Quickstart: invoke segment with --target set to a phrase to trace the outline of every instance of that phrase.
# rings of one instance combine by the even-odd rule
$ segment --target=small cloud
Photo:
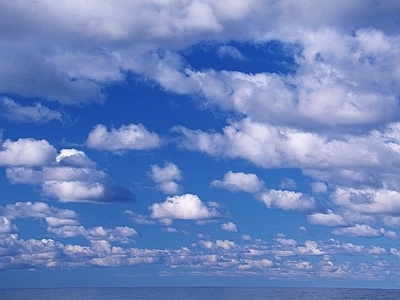
[[[295,189],[297,185],[296,186],[296,182],[292,179],[290,178],[286,178],[282,180],[280,184],[280,188],[283,189]]]
[[[17,103],[13,100],[6,97],[0,98],[0,106],[1,110],[0,115],[11,122],[20,123],[36,123],[40,124],[48,122],[53,120],[63,121],[63,116],[60,112],[51,110],[40,103],[37,103],[33,106],[23,106]]]
[[[156,224],[156,222],[152,220],[150,220],[147,216],[136,213],[130,210],[126,210],[124,213],[124,215],[125,215],[135,223],[141,225],[152,225]]]
[[[229,222],[221,224],[221,229],[225,231],[238,232],[237,225],[232,222]]]
[[[123,125],[118,129],[112,128],[109,132],[105,125],[97,124],[89,134],[86,143],[89,148],[93,148],[99,150],[105,150],[114,152],[128,150],[146,150],[161,147],[162,141],[156,133],[150,132],[141,124],[135,125],[137,124]]]
[[[231,46],[223,45],[224,46],[220,46],[217,50],[217,53],[220,58],[229,57],[241,61],[245,61],[249,59],[235,47]]]
[[[167,163],[164,167],[160,167],[157,165],[151,165],[151,171],[149,175],[156,184],[157,182],[156,188],[166,194],[176,194],[181,193],[183,189],[176,181],[182,180],[182,173],[176,165],[172,163]]]
[[[329,226],[343,226],[347,225],[347,223],[344,218],[340,215],[336,214],[329,210],[327,214],[319,213],[315,213],[307,216],[307,220],[312,224],[316,225]]]
[[[218,218],[222,215],[214,208],[206,206],[200,199],[197,195],[189,194],[185,194],[179,196],[167,197],[166,201],[161,203],[155,203],[148,207],[152,212],[150,217],[157,219],[175,219],[198,220],[202,220],[207,219]]]
[[[390,230],[388,231],[383,228],[377,229],[365,224],[355,224],[354,226],[350,227],[342,228],[338,228],[332,231],[332,234],[340,236],[348,236],[369,237],[380,237],[384,236],[397,239],[398,238],[396,233],[395,232]]]
[[[325,183],[321,182],[315,182],[311,183],[311,188],[313,193],[316,194],[326,194],[328,189],[327,185]]]
[[[292,210],[299,211],[307,211],[313,209],[315,206],[315,202],[313,197],[310,197],[300,192],[289,191],[285,190],[276,190],[272,189],[260,195],[260,199],[269,209],[274,207],[282,209],[286,211]]]
[[[211,182],[211,186],[216,187],[223,188],[227,189],[232,192],[237,192],[241,191],[251,193],[255,193],[259,192],[264,189],[265,183],[259,178],[255,174],[239,172],[235,173],[229,170],[224,176],[223,181],[215,180]]]

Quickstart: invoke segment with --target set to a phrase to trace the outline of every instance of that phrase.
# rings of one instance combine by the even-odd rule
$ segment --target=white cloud
[[[123,125],[118,129],[112,128],[109,132],[105,126],[100,124],[95,126],[88,136],[86,144],[89,148],[94,148],[100,150],[112,151],[135,150],[146,150],[161,147],[162,141],[156,133],[149,132],[142,124],[135,125],[137,124]]]
[[[104,196],[105,190],[104,186],[97,182],[90,184],[86,182],[74,181],[47,181],[42,184],[43,191],[45,195],[58,198],[62,202],[69,202],[92,201],[94,202],[98,199]]]
[[[269,208],[279,208],[288,211],[288,210],[307,211],[312,209],[315,207],[315,203],[314,198],[303,194],[304,193],[282,190],[276,190],[272,189],[260,195],[260,200]]]
[[[0,216],[0,235],[5,234],[10,234],[15,232],[18,230],[17,226],[13,224],[6,218],[2,216]]]
[[[96,164],[88,158],[84,152],[73,149],[62,149],[57,156],[52,153],[55,149],[44,140],[40,144],[49,145],[52,154],[51,156],[52,162],[48,162],[40,168],[39,162],[44,163],[43,161],[37,162],[37,168],[25,167],[12,167],[6,169],[6,175],[11,183],[21,183],[37,185],[41,186],[43,194],[47,196],[56,198],[63,202],[82,202],[105,203],[129,201],[135,200],[133,194],[127,189],[112,182],[108,175],[103,172],[96,169]],[[14,155],[14,159],[30,150],[28,149],[22,149],[19,154],[17,148],[16,154],[10,154],[9,156]],[[26,144],[30,147],[30,143],[22,143]],[[34,156],[33,154],[30,159]]]
[[[240,61],[248,60],[244,54],[242,53],[236,48],[232,46],[229,46],[226,45],[218,47],[217,52],[218,55],[222,58],[223,58],[226,56],[228,56]]]
[[[351,227],[339,228],[336,229],[331,232],[335,235],[355,236],[368,237],[377,237],[386,236],[392,238],[397,238],[397,234],[395,232],[391,231],[387,231],[383,228],[378,229],[370,227],[369,225],[361,224],[355,224],[355,225]]]
[[[314,194],[323,194],[327,193],[328,188],[326,184],[322,182],[314,182],[312,183],[311,184],[311,188]]]
[[[149,208],[151,211],[151,218],[162,219],[164,218],[169,219],[176,219],[199,220],[217,218],[221,217],[221,215],[216,209],[211,207],[207,207],[200,199],[197,195],[189,194],[183,194],[185,195],[177,196],[167,197],[166,201],[161,203],[153,203]]]
[[[211,186],[222,188],[226,188],[232,192],[244,191],[250,193],[256,193],[262,191],[265,187],[265,183],[259,178],[254,174],[245,173],[241,172],[236,172],[228,171],[224,176],[223,181],[215,180],[211,182]]]
[[[160,167],[157,165],[152,165],[151,167],[151,171],[150,175],[153,181],[157,183],[174,180],[175,181],[180,181],[182,178],[182,174],[178,167],[175,164],[171,163],[166,163],[164,167]]]
[[[0,99],[0,106],[2,109],[0,115],[10,121],[18,123],[44,123],[48,122],[53,119],[57,120],[62,121],[63,117],[61,113],[57,111],[53,111],[39,103],[37,103],[33,106],[23,106],[17,103],[13,100],[9,98],[4,97]]]
[[[136,213],[130,210],[126,210],[124,213],[124,215],[125,215],[135,223],[141,225],[152,225],[156,224],[156,222],[152,220],[151,220],[146,216]]]
[[[79,217],[77,213],[71,210],[67,209],[60,209],[50,206],[46,203],[42,202],[18,202],[14,204],[8,204],[2,209],[3,215],[7,218],[11,220],[19,218],[36,218],[45,219],[49,227],[56,224],[65,225],[68,223],[70,225],[77,224]]]
[[[46,165],[54,159],[56,155],[56,149],[45,140],[23,139],[19,139],[14,142],[8,139],[1,144],[0,150],[0,165],[5,166],[26,166],[30,167]]]
[[[345,219],[340,215],[336,214],[331,211],[328,211],[328,213],[315,213],[307,216],[307,220],[312,224],[316,225],[329,226],[343,226],[347,225],[347,223]]]
[[[151,165],[151,171],[149,174],[153,181],[157,183],[156,188],[160,190],[166,194],[176,194],[181,193],[183,189],[176,181],[182,180],[182,173],[180,169],[176,165],[172,163],[167,163],[164,167],[160,167],[157,165]]]
[[[400,194],[398,191],[386,189],[372,189],[374,188],[359,189],[343,187],[338,187],[332,195],[333,201],[334,203],[352,211],[364,214],[392,214],[400,212]]]
[[[231,222],[229,222],[221,224],[221,229],[225,231],[238,232],[237,225],[235,223]]]

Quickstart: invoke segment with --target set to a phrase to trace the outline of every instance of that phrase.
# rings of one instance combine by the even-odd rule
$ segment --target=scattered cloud
[[[344,218],[340,215],[336,214],[331,211],[326,212],[328,213],[315,213],[307,216],[307,220],[312,224],[316,225],[329,226],[335,226],[333,227],[340,226],[344,226],[348,224]]]
[[[0,161],[7,166],[6,175],[9,181],[14,184],[21,183],[41,186],[42,191],[45,196],[57,198],[60,202],[82,202],[105,203],[129,201],[135,200],[133,194],[126,188],[119,186],[112,182],[108,175],[103,172],[96,169],[96,164],[89,159],[84,152],[74,149],[62,149],[59,155],[56,155],[54,147],[44,140],[38,141],[31,139],[21,139],[16,142],[12,142],[7,139],[3,144],[3,150],[0,154]]]
[[[143,125],[139,124],[123,125],[118,129],[112,128],[109,132],[105,125],[100,124],[95,126],[88,136],[86,144],[89,148],[93,148],[99,150],[114,151],[112,152],[128,150],[141,150],[157,148],[161,146],[162,141],[156,133],[149,132]]]
[[[236,224],[232,222],[228,222],[226,223],[222,223],[221,225],[221,229],[225,231],[238,232],[238,229]]]
[[[157,165],[151,165],[151,171],[149,174],[153,181],[158,184],[155,187],[166,194],[177,194],[181,193],[183,189],[176,181],[182,181],[182,173],[176,165],[172,163],[167,163],[164,167],[160,167]]]
[[[222,216],[214,207],[209,207],[204,204],[197,195],[189,194],[182,194],[184,195],[177,196],[167,197],[166,201],[161,203],[153,203],[149,208],[151,212],[150,218],[161,219],[175,219],[196,220],[200,220],[218,218]]]
[[[0,99],[0,106],[2,109],[0,116],[12,122],[21,123],[45,123],[54,120],[62,121],[63,117],[62,113],[50,109],[44,106],[40,103],[37,103],[33,106],[23,106],[17,103],[13,100],[9,98],[4,97]]]
[[[223,181],[215,180],[211,182],[211,186],[216,187],[223,188],[227,189],[232,192],[236,192],[241,191],[249,193],[256,193],[262,191],[265,187],[265,183],[254,174],[248,174],[241,172],[236,172],[228,171],[224,176]]]

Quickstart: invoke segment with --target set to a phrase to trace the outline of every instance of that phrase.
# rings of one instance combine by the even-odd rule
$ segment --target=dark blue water
[[[166,300],[184,300],[188,299],[195,300],[215,300],[219,299],[234,300],[250,300],[267,299],[276,300],[289,299],[293,300],[306,299],[314,300],[317,299],[344,299],[348,300],[359,299],[372,299],[376,300],[385,299],[400,299],[400,290],[376,289],[359,289],[317,288],[265,288],[243,287],[136,287],[132,288],[68,288],[46,289],[0,289],[0,299],[15,300],[29,299],[44,300],[50,300],[54,299],[61,300],[69,299],[79,300],[83,299],[110,300],[130,299],[141,300],[163,299]]]

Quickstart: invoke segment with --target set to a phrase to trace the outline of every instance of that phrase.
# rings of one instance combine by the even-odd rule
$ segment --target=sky
[[[396,0],[281,1],[263,0],[171,0],[0,1],[0,288],[29,287],[208,285],[311,286],[400,288],[400,2]]]

